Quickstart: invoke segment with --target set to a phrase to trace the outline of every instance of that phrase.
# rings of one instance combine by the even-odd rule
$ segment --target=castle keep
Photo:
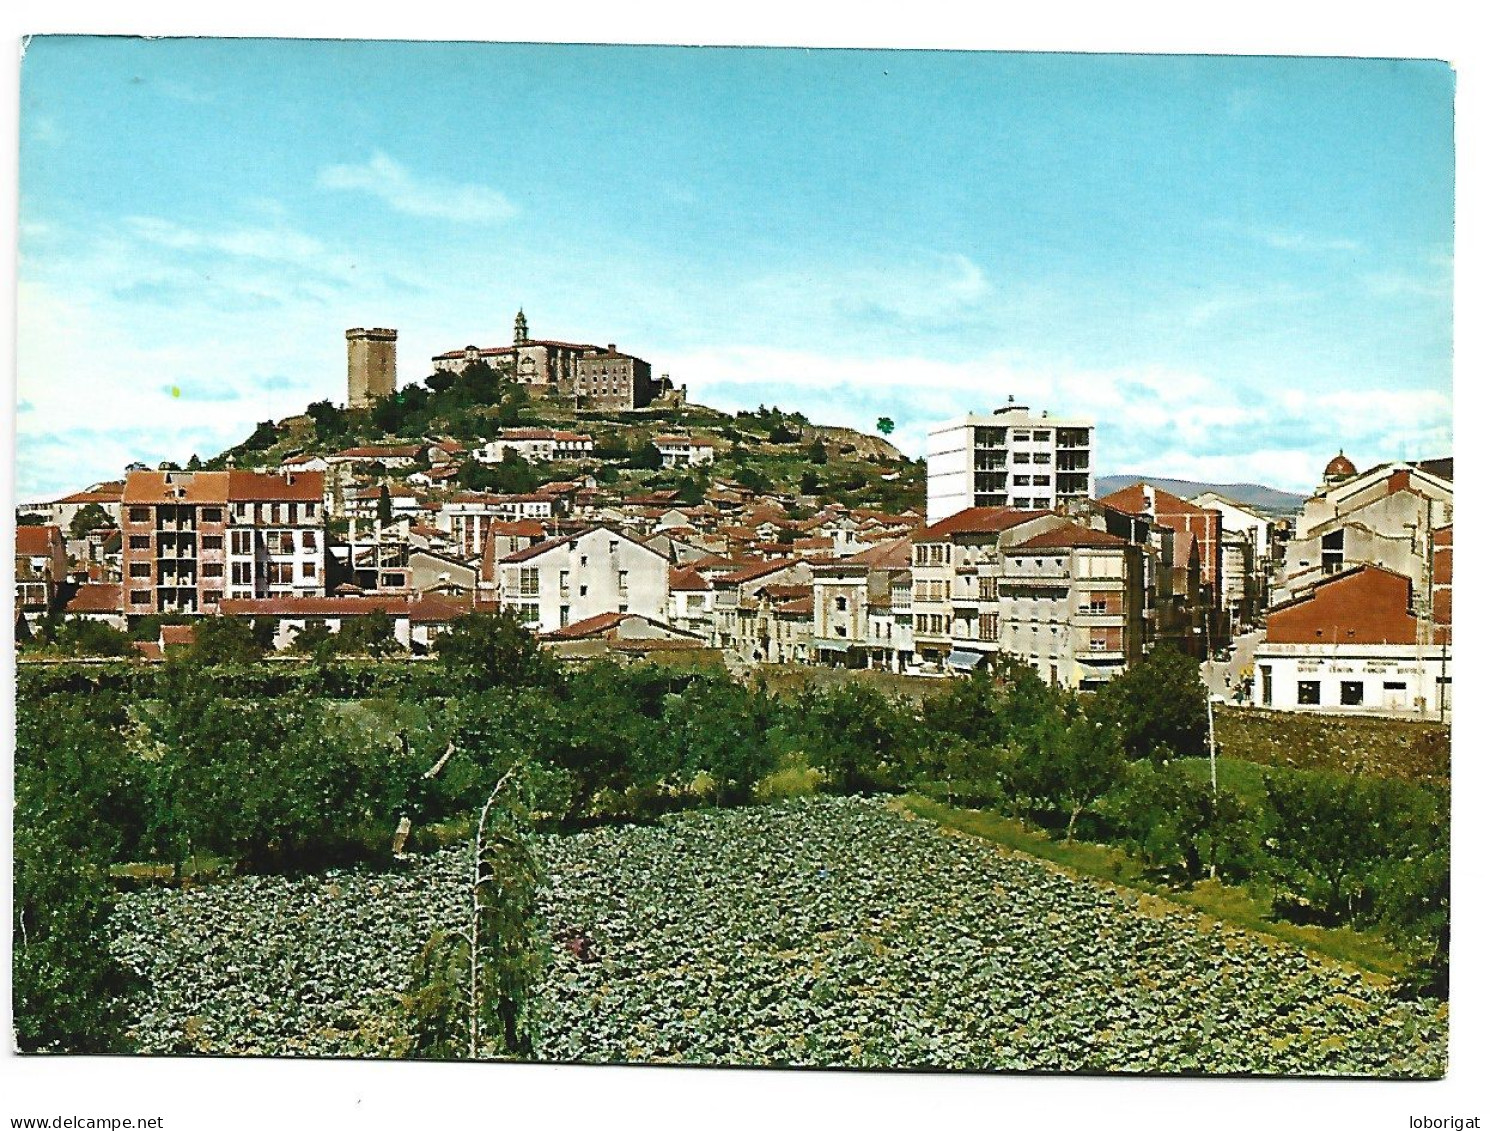
[[[348,408],[369,408],[376,399],[392,395],[396,387],[396,348],[397,330],[385,328],[366,329],[359,327],[346,330],[348,358]]]

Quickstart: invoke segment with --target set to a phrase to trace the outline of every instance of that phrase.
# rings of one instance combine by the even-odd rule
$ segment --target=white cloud
[[[1153,367],[1082,368],[1029,359],[946,362],[911,356],[861,359],[799,351],[753,348],[697,351],[667,358],[674,379],[687,382],[691,399],[732,410],[764,403],[804,411],[812,420],[872,430],[879,415],[892,416],[898,427],[889,439],[910,456],[922,455],[927,425],[966,413],[990,411],[1012,397],[1036,411],[1091,417],[1098,424],[1098,474],[1136,473],[1222,482],[1258,482],[1284,489],[1308,490],[1317,484],[1323,463],[1341,446],[1363,465],[1400,456],[1418,458],[1447,451],[1453,433],[1450,398],[1432,390],[1364,390],[1311,394],[1289,389],[1274,393],[1195,371]]]
[[[510,219],[518,210],[503,194],[485,185],[456,183],[419,177],[381,151],[376,151],[366,163],[358,165],[332,165],[321,170],[317,181],[322,187],[335,190],[366,192],[382,200],[393,209],[407,214],[466,223],[494,223]]]

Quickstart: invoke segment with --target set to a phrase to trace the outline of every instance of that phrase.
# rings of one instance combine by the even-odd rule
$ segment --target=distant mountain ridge
[[[1179,479],[1123,474],[1096,477],[1097,496],[1101,497],[1137,483],[1146,483],[1156,488],[1187,499],[1207,491],[1214,491],[1238,503],[1252,508],[1274,517],[1284,517],[1296,514],[1301,508],[1306,496],[1252,483],[1217,484]]]

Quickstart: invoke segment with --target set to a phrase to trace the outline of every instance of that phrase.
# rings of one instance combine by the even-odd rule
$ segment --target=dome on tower
[[[1344,454],[1342,449],[1328,464],[1324,473],[1325,482],[1335,482],[1351,478],[1358,474],[1356,467]]]

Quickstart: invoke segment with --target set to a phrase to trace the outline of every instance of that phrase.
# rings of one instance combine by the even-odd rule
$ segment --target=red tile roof
[[[962,533],[997,533],[1037,518],[1051,516],[1054,512],[1045,509],[1023,510],[1005,507],[977,507],[965,509],[942,520],[911,536],[914,542],[938,541],[950,535]]]
[[[397,617],[408,615],[410,599],[405,596],[356,595],[352,596],[311,596],[256,598],[224,598],[220,606],[222,614],[232,616],[270,616],[290,618],[303,617],[315,618],[360,615],[381,611]]]
[[[39,526],[16,526],[16,555],[33,557],[49,556],[56,550],[61,549],[61,529],[53,524]]]
[[[1096,500],[1101,504],[1132,516],[1147,515],[1146,484],[1136,483]],[[1207,509],[1199,507],[1176,495],[1156,488],[1148,487],[1154,499],[1154,514],[1159,515],[1203,515]]]
[[[95,485],[89,488],[62,498],[57,502],[65,504],[117,503],[122,500],[124,489],[124,481],[112,481]]]
[[[123,613],[123,584],[90,583],[79,585],[77,590],[67,604],[65,610],[67,614],[79,615],[93,613]]]
[[[1026,539],[1018,544],[1009,552],[1016,553],[1049,549],[1124,547],[1127,543],[1122,539],[1103,531],[1098,531],[1072,522]]]
[[[731,585],[745,583],[800,564],[797,559],[785,558],[750,565],[716,579],[716,584]]]
[[[382,458],[415,458],[423,449],[423,445],[378,445],[355,447],[335,452],[331,458],[366,460],[374,460]]]
[[[136,471],[130,473],[126,482],[122,501],[126,504],[152,505],[166,503],[227,503],[228,497],[229,471],[184,472]]]
[[[545,340],[530,339],[521,344],[525,346],[539,346],[580,351],[592,351],[603,353],[600,347],[590,344]],[[501,356],[512,354],[520,347],[510,346],[498,347],[479,347],[476,352],[482,357]],[[435,356],[432,360],[459,360],[466,356],[466,348],[451,350]]]
[[[552,637],[570,639],[602,633],[611,630],[633,614],[614,612],[605,612],[568,625],[547,634]]]
[[[163,625],[160,630],[160,642],[163,647],[186,646],[192,646],[195,642],[195,628],[190,625]]]
[[[692,566],[674,567],[669,570],[669,587],[670,591],[685,592],[707,591],[709,587],[707,583]]]
[[[774,600],[795,600],[811,596],[813,587],[809,584],[798,584],[779,583],[763,586],[760,592]]]
[[[911,552],[912,540],[909,535],[883,541],[855,554],[840,560],[847,565],[864,565],[873,568],[903,568],[911,565]]]

